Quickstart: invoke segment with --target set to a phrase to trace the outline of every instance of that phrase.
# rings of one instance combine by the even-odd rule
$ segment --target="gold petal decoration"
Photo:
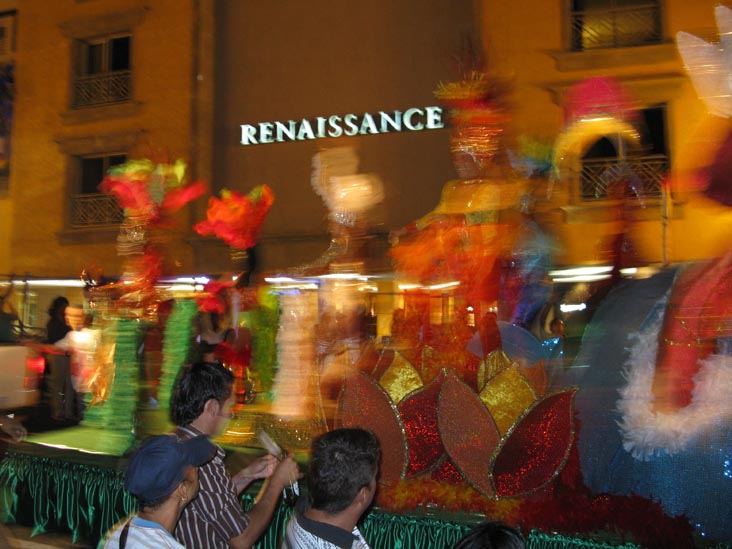
[[[501,348],[491,351],[481,362],[478,369],[477,386],[481,391],[487,382],[499,373],[512,365],[510,358],[505,353]]]
[[[382,461],[380,469],[380,482],[385,483],[397,482],[406,473],[407,459],[406,435],[396,407],[386,392],[378,385],[374,379],[362,372],[354,372],[345,382],[340,398],[335,427],[358,427],[373,431],[379,440],[382,450]]]
[[[546,374],[545,361],[542,359],[535,364],[521,369],[521,373],[525,378],[534,391],[537,396],[542,396],[546,393],[547,383],[547,378]]]
[[[490,479],[490,466],[491,458],[500,440],[500,434],[489,412],[476,393],[451,370],[443,383],[439,399],[437,417],[439,434],[443,444],[454,465],[471,485],[486,496],[495,497],[495,491]]]
[[[525,409],[529,407],[536,399],[536,395],[531,387],[515,365],[502,371],[486,384],[480,394],[480,399],[489,410],[501,435],[507,432]]]
[[[398,404],[406,395],[422,387],[423,383],[419,373],[413,365],[399,352],[395,352],[393,361],[389,367],[380,378],[379,383],[392,399],[394,403]]]

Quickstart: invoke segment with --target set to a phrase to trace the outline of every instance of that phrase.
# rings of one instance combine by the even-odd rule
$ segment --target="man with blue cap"
[[[198,495],[198,467],[209,461],[216,454],[216,447],[203,435],[183,441],[174,435],[160,435],[148,439],[134,452],[128,463],[125,476],[125,488],[139,500],[139,511],[135,516],[120,523],[111,530],[104,545],[105,549],[185,548],[172,535],[183,508]]]

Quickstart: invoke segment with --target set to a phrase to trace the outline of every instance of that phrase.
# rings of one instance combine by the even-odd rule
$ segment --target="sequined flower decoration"
[[[221,198],[211,197],[209,201],[206,220],[196,224],[193,229],[202,236],[216,236],[232,247],[243,250],[254,246],[261,227],[274,201],[274,195],[270,187],[266,185],[256,186],[247,196],[234,191],[225,190],[221,192]]]
[[[201,296],[197,297],[196,301],[199,311],[203,313],[212,313],[223,314],[226,309],[226,291],[232,287],[233,283],[223,283],[215,281],[210,281],[205,285]]]
[[[127,217],[148,225],[160,225],[168,221],[168,216],[179,210],[187,203],[203,195],[207,189],[202,182],[187,183],[186,178],[186,163],[179,159],[173,164],[155,164],[149,158],[129,161],[111,168],[99,187],[101,191],[112,195],[124,210]]]

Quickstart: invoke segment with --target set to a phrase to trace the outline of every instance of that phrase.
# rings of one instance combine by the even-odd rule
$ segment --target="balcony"
[[[129,101],[132,96],[132,79],[130,70],[124,70],[78,77],[74,83],[72,108],[81,108],[109,105]]]
[[[583,51],[607,48],[616,48],[642,46],[660,44],[662,40],[661,8],[657,1],[625,7],[616,7],[605,9],[596,9],[571,12],[571,51]]]
[[[662,194],[662,183],[669,169],[669,158],[665,155],[646,155],[648,156],[632,157],[621,163],[615,158],[587,159],[583,160],[580,176],[580,197],[582,201],[605,200],[618,197],[614,196],[613,188],[622,183],[623,197],[643,199],[660,199]]]
[[[104,194],[76,194],[71,196],[70,211],[70,227],[73,229],[80,229],[96,227],[101,227],[113,225],[118,225],[124,220],[124,215],[123,211],[112,196]]]

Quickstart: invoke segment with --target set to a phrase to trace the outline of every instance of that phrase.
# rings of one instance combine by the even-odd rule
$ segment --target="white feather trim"
[[[653,395],[652,388],[655,371],[659,332],[663,321],[662,316],[642,332],[631,336],[635,341],[622,373],[628,384],[618,390],[621,396],[616,407],[622,419],[618,422],[622,436],[624,449],[632,454],[634,458],[645,461],[660,453],[674,454],[683,451],[696,436],[712,429],[720,421],[732,416],[732,357],[725,355],[712,355],[707,359],[699,362],[700,370],[694,377],[694,387],[691,403],[682,409],[671,413],[660,413],[653,410]]]

